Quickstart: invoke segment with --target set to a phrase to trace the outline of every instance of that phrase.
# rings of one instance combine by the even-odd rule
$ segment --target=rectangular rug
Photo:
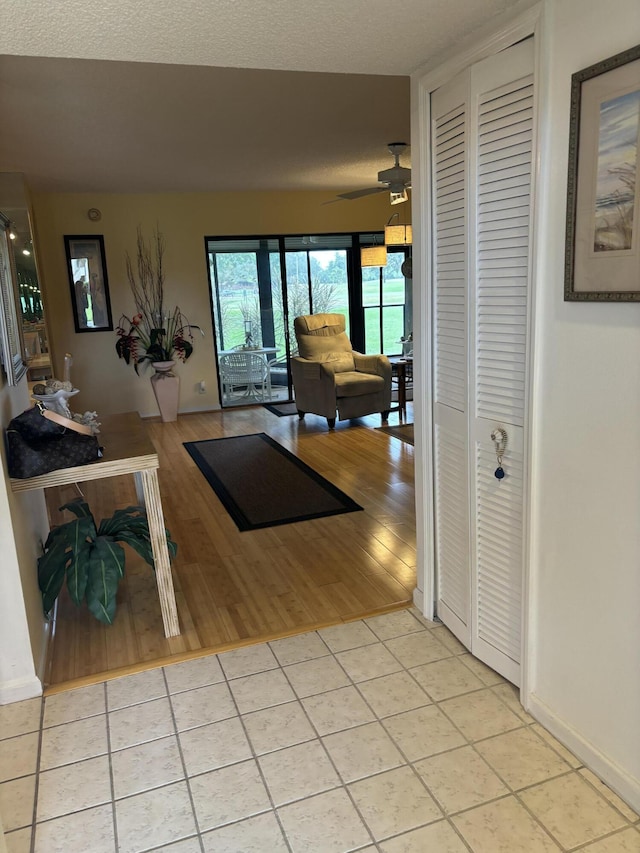
[[[284,402],[282,403],[278,403],[272,404],[264,403],[263,407],[279,417],[290,416],[298,414],[295,402]]]
[[[393,426],[377,427],[377,429],[403,441],[412,445],[414,445],[414,424],[399,424],[401,425]]]
[[[361,506],[264,432],[256,434],[183,443],[185,447],[240,530],[244,531],[306,520],[343,513],[362,510]]]

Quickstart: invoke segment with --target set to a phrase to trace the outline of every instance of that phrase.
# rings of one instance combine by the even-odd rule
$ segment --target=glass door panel
[[[309,314],[311,310],[310,305],[309,274],[308,253],[304,251],[286,251],[285,259],[286,273],[286,291],[289,326],[288,331],[292,349],[292,355],[297,354],[297,349],[294,331],[294,320],[296,316]],[[285,247],[287,242],[285,239]]]
[[[311,299],[313,307],[313,313],[342,313],[345,317],[346,334],[349,334],[350,325],[349,320],[349,295],[347,271],[347,250],[338,250],[324,249],[309,251],[312,287],[311,292]]]
[[[270,364],[277,356],[279,349],[284,349],[284,343],[276,344],[275,314],[279,306],[277,299],[274,304],[274,288],[271,277],[275,272],[275,292],[281,292],[279,265],[274,266],[273,258],[279,258],[277,240],[264,239],[250,240],[208,240],[208,255],[212,306],[218,362],[222,406],[243,405],[268,401],[273,397],[270,381]],[[265,361],[266,380],[258,386],[248,379],[245,387],[238,378],[240,359],[235,354],[244,352],[256,353]],[[230,374],[232,364],[234,369],[234,382],[225,382],[225,375]]]
[[[291,383],[288,366],[288,349],[289,331],[286,327],[286,315],[283,297],[283,292],[280,257],[279,251],[272,250],[269,257],[270,267],[271,295],[273,310],[274,344],[276,348],[276,352],[270,363],[271,386],[274,397],[278,399],[289,399],[291,395]]]
[[[218,352],[229,351],[245,344],[245,322],[257,321],[259,315],[256,252],[218,252],[210,256],[214,274],[211,278],[215,281],[214,306],[215,328]]]
[[[373,307],[365,307],[364,311],[365,323],[365,340],[366,344],[365,351],[366,354],[378,354],[382,352],[381,346],[380,327],[381,310],[379,306]]]
[[[401,337],[406,335],[406,320],[405,313],[407,284],[401,268],[407,252],[403,249],[399,251],[388,250],[386,267],[362,267],[362,299],[365,316],[365,352],[369,354],[382,353],[389,355],[396,355],[402,352]]]
[[[293,327],[293,322],[296,316],[313,313],[342,313],[345,317],[346,333],[350,333],[349,300],[349,286],[347,266],[347,252],[351,245],[351,235],[317,235],[297,237],[291,236],[284,239],[286,259],[286,282],[291,346],[295,349],[295,337]]]
[[[388,251],[386,267],[382,268],[382,286],[381,290],[382,314],[382,347],[381,351],[388,355],[394,355],[402,352],[401,337],[405,335],[406,280],[401,270],[401,266],[405,259],[405,251]]]

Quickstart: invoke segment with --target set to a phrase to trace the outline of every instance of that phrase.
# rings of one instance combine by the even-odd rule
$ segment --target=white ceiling
[[[385,145],[392,141],[410,141],[409,73],[452,48],[491,17],[517,4],[517,0],[274,0],[84,0],[24,0],[5,9],[0,37],[0,170],[23,172],[31,188],[44,191],[134,192],[275,189],[353,189],[376,185],[376,172],[393,164]]]

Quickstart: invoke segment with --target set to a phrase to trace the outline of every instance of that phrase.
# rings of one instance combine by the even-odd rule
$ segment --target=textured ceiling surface
[[[393,164],[385,145],[393,141],[410,141],[409,72],[455,47],[464,36],[515,4],[517,0],[398,0],[393,5],[381,0],[157,0],[99,0],[61,0],[44,4],[41,0],[1,1],[3,22],[0,32],[0,172],[23,172],[32,190],[114,192],[322,189],[343,191],[377,185],[377,172]]]
[[[108,0],[58,0],[44,4],[41,0],[22,0],[18,3],[4,1],[0,53],[253,68],[371,74],[408,75],[431,56],[449,47],[492,17],[515,4],[515,0],[297,0]]]

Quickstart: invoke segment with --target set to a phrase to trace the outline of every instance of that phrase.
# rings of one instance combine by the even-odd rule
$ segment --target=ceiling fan
[[[411,186],[411,169],[400,165],[400,157],[408,146],[403,142],[393,142],[388,144],[388,148],[395,160],[393,167],[378,172],[378,180],[382,185],[339,194],[336,200],[351,200],[386,191],[391,193],[391,204],[401,203],[408,199],[407,191]]]

